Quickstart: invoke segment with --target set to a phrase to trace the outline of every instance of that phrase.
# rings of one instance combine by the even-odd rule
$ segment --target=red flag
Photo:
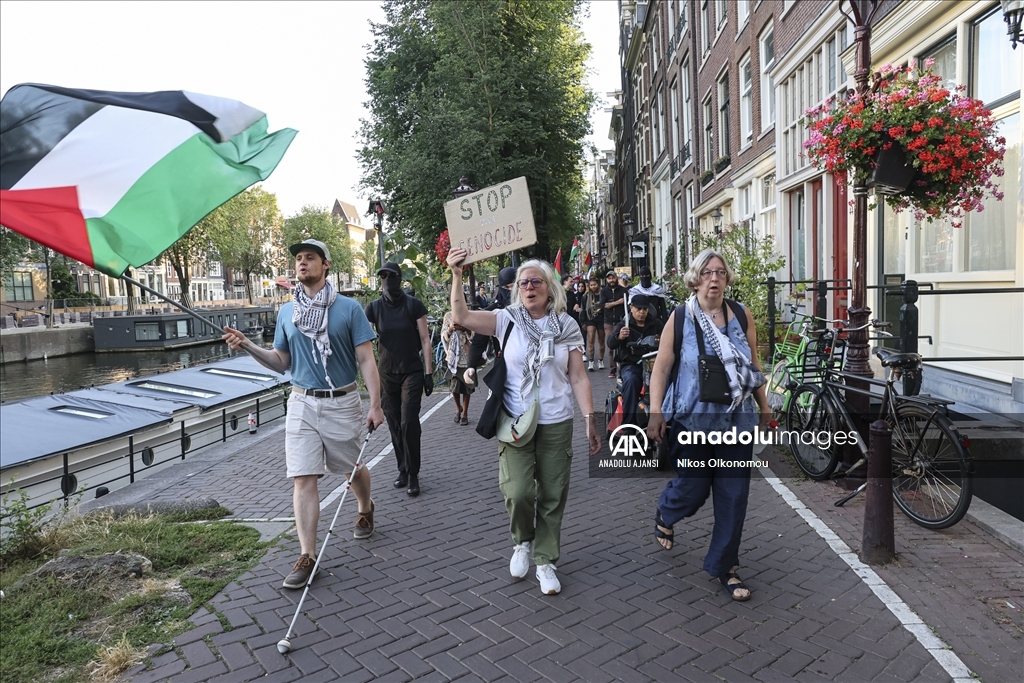
[[[556,255],[554,264],[554,268],[560,277],[565,275],[565,270],[562,261],[562,251],[560,247]]]

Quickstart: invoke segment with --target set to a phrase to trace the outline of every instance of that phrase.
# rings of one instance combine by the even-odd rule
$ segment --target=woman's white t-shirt
[[[568,363],[571,347],[565,344],[556,344],[554,358],[541,366],[539,393],[539,424],[553,424],[572,419],[574,413],[572,388],[568,376]],[[525,332],[514,324],[505,349],[501,349],[508,369],[503,402],[510,415],[520,415],[525,409],[520,396],[525,360],[529,341]],[[496,336],[500,342],[513,318],[502,308],[494,311],[496,319]],[[548,321],[547,317],[534,321],[541,330],[546,330]],[[532,388],[527,400],[532,400]]]

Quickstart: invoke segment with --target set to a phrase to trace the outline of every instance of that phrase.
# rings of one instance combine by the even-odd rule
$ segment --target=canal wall
[[[94,350],[93,329],[91,325],[70,326],[50,329],[40,328],[21,330],[5,330],[0,336],[0,364],[4,364],[91,352]]]

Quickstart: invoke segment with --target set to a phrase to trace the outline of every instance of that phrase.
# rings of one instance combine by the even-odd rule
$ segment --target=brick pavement
[[[392,453],[373,468],[376,532],[370,541],[355,542],[347,532],[355,507],[347,500],[339,525],[297,624],[290,655],[276,652],[301,594],[279,588],[298,551],[294,535],[285,535],[252,571],[238,578],[193,617],[194,628],[175,639],[172,650],[129,672],[132,681],[363,681],[376,680],[593,681],[945,681],[951,677],[861,579],[764,479],[755,473],[741,553],[742,575],[754,594],[747,603],[735,603],[700,569],[711,530],[711,505],[676,528],[676,547],[667,553],[652,541],[652,518],[662,479],[590,479],[581,423],[574,437],[573,479],[564,521],[559,596],[541,596],[532,571],[526,580],[512,581],[507,570],[512,545],[497,480],[496,445],[451,422],[452,405],[448,402],[424,423],[422,494],[415,500],[389,486],[396,472]],[[876,571],[966,665],[986,681],[1014,680],[1021,667],[1021,556],[966,521],[942,533],[918,528],[897,513],[898,564]],[[291,516],[290,485],[283,475],[283,433],[279,431],[161,491],[156,497],[213,496],[242,519]],[[788,478],[781,459],[775,469],[798,497],[854,549],[858,548],[863,499],[840,510],[830,506],[837,493],[831,485]],[[593,372],[595,403],[601,405],[612,381]],[[388,443],[386,429],[372,436],[367,453],[378,453]],[[342,479],[335,475],[322,480],[322,497]],[[334,511],[332,503],[321,521],[321,539]],[[477,416],[484,400],[478,392],[471,412]],[[442,399],[434,396],[424,401],[424,412]]]

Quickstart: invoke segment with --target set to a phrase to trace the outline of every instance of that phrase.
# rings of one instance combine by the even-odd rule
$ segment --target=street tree
[[[164,251],[160,258],[165,258],[171,265],[178,279],[180,286],[179,301],[185,308],[191,308],[190,287],[192,274],[198,268],[204,267],[207,263],[208,255],[212,249],[212,243],[210,235],[211,227],[215,220],[214,215],[216,211],[207,216],[182,237]]]
[[[550,258],[555,248],[583,230],[584,204],[583,150],[594,96],[585,83],[585,62],[590,52],[578,24],[585,6],[582,0],[387,0],[384,4],[386,22],[373,25],[375,40],[366,62],[370,117],[362,122],[360,160],[364,171],[363,188],[384,199],[391,228],[430,249],[445,226],[443,206],[462,174],[479,188],[520,176],[527,177],[539,240],[535,254]]]
[[[280,248],[283,240],[283,222],[277,203],[276,195],[265,191],[260,186],[255,186],[237,195],[208,216],[210,235],[213,247],[211,256],[227,267],[242,273],[245,280],[245,291],[250,304],[254,302],[252,277],[269,274],[272,268],[278,264]]]
[[[324,207],[312,205],[304,205],[298,213],[286,219],[284,226],[284,245],[291,245],[307,239],[315,239],[325,243],[331,255],[331,273],[335,275],[335,284],[339,283],[338,276],[342,273],[348,273],[351,280],[353,264],[353,256],[350,237],[347,224],[337,216],[332,214]]]
[[[0,279],[6,282],[20,263],[29,256],[30,248],[30,240],[23,236],[5,227],[0,226]]]

